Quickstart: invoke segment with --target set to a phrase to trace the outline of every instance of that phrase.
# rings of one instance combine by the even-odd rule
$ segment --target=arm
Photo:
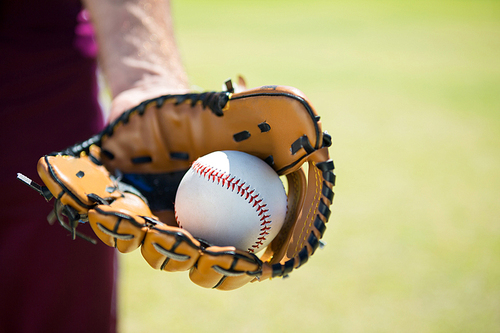
[[[95,28],[99,47],[99,61],[105,77],[110,88],[113,100],[110,112],[110,120],[114,119],[127,109],[138,104],[144,100],[165,94],[186,92],[189,86],[187,76],[183,68],[174,37],[169,0],[84,0],[84,4],[89,11]]]

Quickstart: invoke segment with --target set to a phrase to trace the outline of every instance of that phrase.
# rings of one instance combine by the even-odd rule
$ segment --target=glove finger
[[[173,227],[162,224],[158,224],[147,232],[141,251],[143,256],[148,263],[155,269],[163,270],[172,272],[177,271],[186,271],[194,266],[200,255],[200,242],[193,237],[186,231],[177,227]]]
[[[212,288],[222,290],[231,290],[236,289],[255,279],[261,273],[262,263],[256,256],[247,252],[238,250],[233,247],[214,247],[216,246],[205,249],[200,257],[196,266],[194,266],[190,272],[190,279],[195,283],[206,288]]]
[[[109,205],[98,205],[94,208],[88,211],[88,218],[93,230],[100,240],[109,246],[117,248],[120,252],[125,253],[130,252],[138,248],[142,242],[148,229],[147,221],[143,216],[151,217],[152,215],[147,205],[138,197],[129,193],[125,193],[123,197],[115,201]]]
[[[80,213],[85,214],[89,208],[96,204],[88,197],[87,193],[93,193],[100,197],[112,200],[119,198],[121,194],[114,185],[107,170],[103,166],[99,166],[94,163],[86,156],[79,158],[69,156],[58,155],[54,156],[45,156],[39,159],[37,169],[40,177],[55,198],[59,199],[63,205],[68,205],[74,208]]]

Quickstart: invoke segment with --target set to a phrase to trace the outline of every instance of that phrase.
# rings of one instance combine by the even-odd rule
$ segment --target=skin
[[[109,121],[114,120],[124,111],[147,99],[156,97],[164,94],[181,93],[187,92],[189,87],[187,76],[182,65],[179,52],[175,42],[171,14],[170,1],[166,0],[84,0],[84,4],[89,12],[96,32],[96,36],[99,47],[99,64],[103,72],[112,95],[112,100]]]

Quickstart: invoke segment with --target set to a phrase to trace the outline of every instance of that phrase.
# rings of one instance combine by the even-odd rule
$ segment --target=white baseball
[[[287,209],[287,198],[283,184],[277,174],[270,166],[260,159],[252,155],[237,151],[217,151],[201,157],[195,161],[183,178],[178,188],[175,200],[175,212],[177,221],[180,227],[186,229],[194,236],[202,239],[214,245],[223,246],[232,246],[255,254],[266,247],[274,238],[282,227]]]

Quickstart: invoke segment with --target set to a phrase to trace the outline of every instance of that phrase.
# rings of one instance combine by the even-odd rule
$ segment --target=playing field
[[[155,271],[142,259],[140,251],[120,256],[119,321],[120,332],[272,332],[500,332],[500,1],[447,1],[355,1],[215,1],[173,0],[178,41],[192,84],[207,90],[219,90],[224,79],[243,74],[251,87],[272,84],[290,85],[301,89],[311,100],[322,117],[324,128],[334,137],[331,153],[336,165],[337,183],[331,217],[324,239],[328,245],[288,278],[251,284],[230,293],[204,289],[190,282],[187,273],[168,273]]]

